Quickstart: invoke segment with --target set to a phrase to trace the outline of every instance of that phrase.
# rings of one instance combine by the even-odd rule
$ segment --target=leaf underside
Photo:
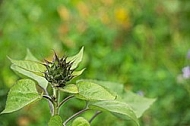
[[[36,81],[39,85],[41,87],[44,89],[46,89],[48,85],[48,81],[43,77],[39,76],[34,73],[21,68],[20,67],[13,64],[11,65],[11,69],[12,69],[18,73],[32,79]]]
[[[150,98],[146,98],[142,96],[140,96],[130,91],[125,91],[125,93],[123,95],[123,99],[120,99],[125,102],[131,106],[135,113],[138,118],[141,117],[144,112],[156,101],[156,99]]]
[[[108,111],[114,114],[114,115],[117,114],[122,115],[122,118],[127,120],[131,119],[132,120],[138,125],[139,125],[138,120],[138,119],[135,114],[132,108],[127,104],[126,103],[114,100],[108,100],[106,101],[100,101],[92,102],[89,104],[89,108],[98,110],[103,111]]]
[[[84,47],[82,47],[78,54],[75,55],[67,58],[67,62],[73,62],[71,69],[73,69],[77,68],[78,65],[82,60]]]
[[[26,60],[34,61],[39,62],[40,62],[37,58],[33,56],[33,54],[29,51],[31,50],[27,49],[27,53],[25,59]]]
[[[40,76],[43,76],[43,73],[46,69],[46,67],[42,64],[38,62],[29,60],[14,60],[10,58],[9,58],[11,62],[15,65],[20,67],[21,68],[34,73]]]

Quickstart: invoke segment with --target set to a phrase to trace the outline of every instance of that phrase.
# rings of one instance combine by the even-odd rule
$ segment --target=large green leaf
[[[124,87],[123,84],[113,82],[107,81],[94,80],[90,79],[84,79],[82,80],[86,81],[98,84],[109,90],[111,93],[117,96],[117,98],[122,95],[124,91]]]
[[[133,93],[134,92],[128,91],[127,91],[123,94],[123,98],[122,101],[123,101],[130,105],[133,109],[135,113],[138,118],[142,116],[142,115],[150,106],[151,105],[155,102],[156,99],[148,98],[143,97]]]
[[[49,121],[48,124],[48,126],[63,126],[62,122],[63,124],[61,117],[58,115],[54,115],[56,116],[52,116]]]
[[[82,47],[78,54],[74,55],[75,56],[69,57],[67,58],[67,62],[73,62],[73,64],[71,68],[71,69],[75,69],[82,60],[84,47]]]
[[[21,79],[23,80],[19,80],[10,90],[8,94],[7,101],[6,100],[6,105],[5,109],[0,113],[8,113],[16,111],[29,104],[37,100],[42,98],[42,95],[39,95],[36,89],[35,82],[29,79]]]
[[[43,77],[37,75],[32,72],[26,70],[21,68],[20,67],[13,64],[11,65],[11,69],[12,69],[16,72],[20,74],[30,78],[38,82],[39,86],[40,86],[44,89],[46,89],[48,85],[48,81]]]
[[[31,72],[32,72],[38,75],[43,76],[43,73],[46,69],[46,67],[41,63],[35,61],[25,60],[14,60],[10,58],[9,58],[12,63],[17,66],[19,66],[19,67]]]
[[[78,93],[78,87],[74,84],[69,84],[61,88],[58,89],[64,92],[76,94],[74,93]]]
[[[137,125],[139,125],[138,120],[138,119],[135,114],[132,108],[127,104],[126,103],[114,100],[109,100],[107,101],[100,101],[92,102],[89,104],[89,108],[103,111],[108,111],[114,114],[121,115],[122,117],[123,118],[128,120],[129,118],[134,121]]]
[[[72,122],[72,126],[90,126],[89,122],[84,118],[83,117],[79,117],[77,118]]]
[[[27,53],[25,59],[26,60],[34,61],[39,62],[40,62],[37,58],[33,56],[33,54],[29,51],[31,50],[27,49]]]
[[[113,94],[107,89],[95,83],[94,83],[87,81],[81,80],[76,82],[78,83],[76,84],[78,88],[79,93],[76,96],[77,98],[87,100],[113,100],[117,97]]]

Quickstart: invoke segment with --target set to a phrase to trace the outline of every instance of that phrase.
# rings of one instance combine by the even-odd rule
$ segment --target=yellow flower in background
[[[131,23],[130,25],[130,18],[129,13],[126,9],[122,8],[116,8],[115,13],[115,18],[117,23],[125,27],[126,28],[130,27]]]
[[[126,10],[123,8],[119,8],[115,10],[115,16],[118,21],[122,22],[126,20],[127,16]]]
[[[89,16],[89,8],[88,7],[84,2],[80,1],[81,2],[77,3],[76,7],[78,11],[80,16],[83,18],[85,18]]]
[[[64,6],[60,6],[59,8],[58,6],[58,12],[62,20],[64,20],[68,21],[71,17],[70,18],[70,13],[68,9]]]

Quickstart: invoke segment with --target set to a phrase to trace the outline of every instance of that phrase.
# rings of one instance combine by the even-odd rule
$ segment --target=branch
[[[53,104],[53,101],[51,97],[47,95],[43,95],[43,98],[47,99],[47,100]]]
[[[63,124],[63,126],[67,126],[66,125],[68,122],[81,114],[86,111],[89,110],[87,107],[78,112],[73,115],[66,120]]]
[[[91,118],[89,121],[90,124],[94,119],[96,117],[103,112],[99,111],[97,111]]]
[[[70,99],[74,97],[74,95],[71,95],[69,96],[64,99],[62,99],[64,100],[60,102],[59,107],[60,107],[66,102]]]
[[[54,107],[53,104],[53,100],[52,99],[49,95],[46,89],[44,89],[44,94],[46,94],[42,96],[47,99],[49,104],[50,112],[52,116],[54,112],[54,108],[53,110]]]

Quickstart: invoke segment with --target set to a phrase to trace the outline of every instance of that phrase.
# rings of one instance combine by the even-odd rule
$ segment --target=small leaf
[[[134,121],[137,125],[139,125],[138,120],[132,108],[127,104],[126,103],[114,100],[110,100],[106,101],[102,101],[92,102],[89,104],[89,108],[103,111],[108,111],[114,114],[118,114],[122,116],[122,118],[126,119],[128,120],[129,118]]]
[[[77,118],[72,122],[72,126],[90,126],[89,122],[84,118],[83,117],[79,117]]]
[[[25,76],[30,78],[38,82],[39,86],[40,86],[44,89],[46,89],[48,85],[48,81],[43,77],[37,75],[32,72],[28,71],[17,66],[13,64],[11,65],[11,69],[12,69],[18,73]]]
[[[33,56],[33,54],[29,51],[31,50],[27,49],[27,53],[25,59],[26,60],[34,61],[39,62],[40,62],[37,58]]]
[[[134,92],[128,91],[127,91],[123,94],[123,98],[122,101],[123,101],[130,105],[133,109],[135,113],[138,118],[142,116],[142,115],[150,106],[151,105],[155,102],[156,99],[148,98],[143,97],[133,93]]]
[[[69,84],[63,87],[64,88],[59,88],[59,90],[65,92],[70,93],[74,93],[72,94],[78,93],[78,89],[76,85],[74,84]]]
[[[76,94],[76,97],[80,99],[89,100],[113,100],[117,97],[111,93],[110,92],[110,91],[103,87],[97,84],[87,81],[79,80],[81,81],[78,81],[76,85],[77,85],[79,92],[80,93]]]
[[[54,115],[56,116],[52,116],[49,121],[48,124],[48,126],[63,126],[62,122],[63,124],[61,117],[58,115]]]
[[[79,71],[73,71],[72,75],[75,77],[76,77],[82,74],[85,69],[85,68]]]
[[[10,58],[9,58],[12,63],[17,66],[19,66],[19,67],[31,72],[32,72],[38,75],[43,76],[43,73],[46,69],[46,67],[42,64],[38,62],[34,61],[24,60],[14,60]]]
[[[69,57],[67,58],[67,62],[73,62],[73,66],[72,64],[71,69],[75,69],[82,60],[84,47],[82,47],[78,54],[74,55],[76,56]]]
[[[6,106],[2,113],[8,113],[16,111],[29,104],[37,100],[42,98],[42,96],[38,94],[38,93],[35,86],[35,82],[29,79],[21,79],[23,80],[19,80],[10,90],[8,94],[7,100],[6,102]]]

